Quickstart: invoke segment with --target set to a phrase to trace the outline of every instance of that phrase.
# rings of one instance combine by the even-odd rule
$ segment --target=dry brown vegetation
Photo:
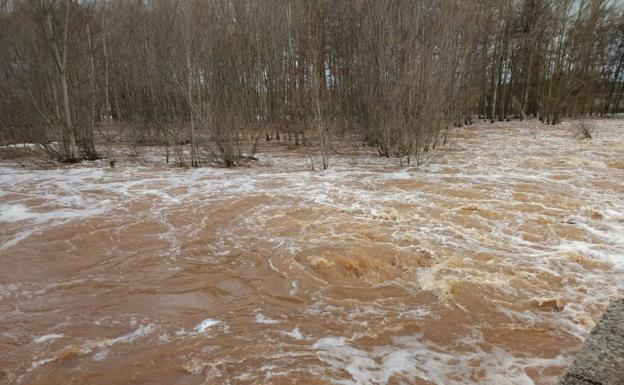
[[[194,166],[217,163],[230,166],[253,155],[260,140],[278,140],[297,146],[313,142],[321,145],[321,168],[328,168],[334,140],[352,138],[375,148],[381,156],[397,157],[406,162],[421,163],[429,151],[446,142],[447,126],[470,123],[474,115],[493,121],[534,116],[546,123],[558,123],[564,116],[614,113],[620,111],[624,60],[624,18],[614,2],[607,0],[487,0],[412,1],[380,0],[303,1],[293,0],[152,0],[146,1],[0,0],[0,138],[7,142],[35,142],[50,156],[66,163],[108,155],[115,137],[108,127],[130,127],[134,144],[157,144],[167,147],[167,157],[181,165]],[[103,138],[104,148],[96,148],[97,137]]]

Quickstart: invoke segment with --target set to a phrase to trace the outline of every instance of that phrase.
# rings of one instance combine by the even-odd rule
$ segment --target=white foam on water
[[[108,357],[109,351],[107,348],[102,348],[95,353],[92,358],[92,361],[96,362],[100,362],[105,360]]]
[[[28,370],[29,372],[42,365],[55,361],[57,358],[62,357],[62,353],[67,350],[71,351],[75,351],[81,354],[88,354],[98,349],[104,349],[109,348],[119,343],[131,343],[138,339],[149,335],[155,330],[156,326],[153,324],[147,324],[139,327],[133,331],[115,338],[88,340],[78,344],[70,345],[60,351],[60,356],[42,359],[37,360],[33,362]]]
[[[45,359],[40,359],[32,362],[31,365],[27,371],[29,372],[35,369],[40,366],[45,365],[55,360],[55,358],[47,358]]]
[[[15,284],[10,284],[6,285],[0,284],[0,301],[13,295],[17,292],[18,288],[19,287]]]
[[[260,313],[256,314],[254,322],[262,324],[277,324],[282,322],[283,321],[277,320],[272,319],[268,317],[267,317]]]
[[[53,334],[49,334],[37,337],[33,339],[33,342],[39,344],[46,342],[55,340],[63,337],[63,334],[59,334],[51,333]]]
[[[292,296],[296,295],[298,291],[298,285],[297,281],[292,281],[289,290],[289,295]]]
[[[106,340],[105,346],[111,346],[117,343],[126,343],[133,342],[139,338],[144,337],[150,334],[155,330],[156,326],[153,324],[146,324],[148,325],[143,325],[131,332],[118,337],[112,339]]]
[[[394,377],[412,382],[419,379],[442,385],[458,385],[473,384],[476,377],[479,385],[498,385],[502,384],[519,385],[534,385],[534,381],[526,373],[526,369],[531,368],[540,369],[551,366],[563,366],[569,364],[569,360],[562,356],[549,359],[517,357],[497,347],[487,353],[477,347],[471,352],[445,352],[444,349],[423,343],[419,337],[394,337],[392,346],[379,346],[366,350],[353,347],[344,337],[324,337],[313,344],[312,348],[317,350],[318,359],[336,371],[345,370],[352,378],[332,378],[333,383],[345,385],[377,385],[386,384]]]
[[[281,332],[285,335],[297,340],[302,340],[304,337],[298,327],[296,327],[290,332]]]
[[[209,318],[200,322],[193,330],[197,333],[204,333],[213,327],[220,324],[222,322],[221,321],[214,319]]]
[[[21,204],[2,204],[0,207],[0,222],[14,222],[33,219],[36,218],[36,214],[30,211],[25,205]]]
[[[401,318],[405,318],[417,320],[425,318],[432,315],[430,309],[426,307],[422,307],[414,309],[404,309],[407,307],[402,305],[399,309]]]

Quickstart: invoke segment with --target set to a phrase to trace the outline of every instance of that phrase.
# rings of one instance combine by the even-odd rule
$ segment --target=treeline
[[[281,135],[296,145],[305,144],[312,136],[321,147],[325,166],[335,135],[356,137],[385,155],[419,163],[427,152],[444,142],[448,125],[470,123],[474,115],[491,121],[534,116],[552,125],[568,115],[606,114],[620,111],[624,84],[624,17],[614,1],[604,0],[88,0],[0,0],[0,133],[5,139],[38,142],[58,160],[68,162],[97,158],[96,137],[112,138],[105,128],[121,125],[132,128],[134,142],[174,146],[184,144],[190,149],[188,163],[194,167],[211,161],[233,166],[241,157],[252,156],[258,141]]]

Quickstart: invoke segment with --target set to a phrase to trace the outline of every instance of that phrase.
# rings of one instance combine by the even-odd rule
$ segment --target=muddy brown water
[[[393,161],[362,153],[354,158],[335,156],[328,171],[311,171],[309,159],[284,150],[260,155],[260,162],[251,168],[186,170],[121,162],[112,170],[104,162],[50,170],[22,169],[6,163],[0,169],[0,383],[14,384],[554,384],[610,300],[624,295],[624,120],[597,120],[594,141],[577,140],[571,123],[551,128],[534,122],[479,124],[455,130],[451,142],[422,167],[401,167]]]

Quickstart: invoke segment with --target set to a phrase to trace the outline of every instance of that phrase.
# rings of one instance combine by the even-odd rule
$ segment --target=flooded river
[[[285,150],[259,154],[260,161],[250,168],[182,170],[155,164],[122,162],[115,168],[105,167],[105,162],[50,170],[25,169],[6,163],[0,169],[0,384],[435,384],[554,384],[611,299],[624,296],[624,120],[597,120],[594,141],[579,141],[571,124],[550,127],[534,122],[479,124],[455,130],[450,141],[424,167],[399,167],[398,162],[363,153],[353,157],[333,156],[329,171],[312,171],[309,158]]]

